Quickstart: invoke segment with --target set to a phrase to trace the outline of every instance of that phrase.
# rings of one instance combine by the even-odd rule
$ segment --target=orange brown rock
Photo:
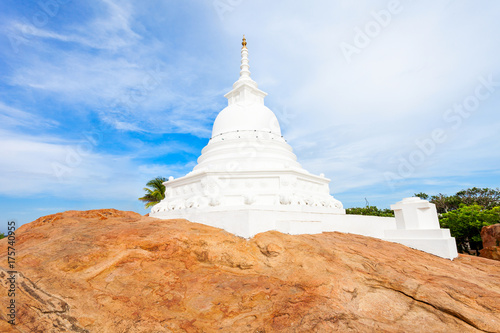
[[[237,237],[222,230],[182,220],[160,220],[130,212],[104,209],[84,212],[70,211],[44,217],[18,228],[17,237],[17,268],[20,273],[17,282],[18,325],[13,327],[6,323],[6,305],[9,300],[6,293],[6,239],[0,241],[0,277],[3,289],[0,293],[0,331],[10,332],[363,332],[498,332],[500,327],[500,262],[464,255],[452,261],[438,257],[397,244],[357,235],[338,233],[326,233],[315,235],[288,235],[273,231],[260,234],[249,240]]]
[[[490,226],[486,226],[481,229],[481,237],[483,245],[483,249],[480,252],[480,256],[486,258],[497,260],[500,260],[500,224],[495,224]]]
[[[493,224],[495,225],[486,226],[481,229],[481,237],[483,245],[484,248],[489,247],[500,246],[500,224]]]

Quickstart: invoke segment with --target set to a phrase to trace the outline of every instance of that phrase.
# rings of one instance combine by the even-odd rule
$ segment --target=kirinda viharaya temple
[[[165,182],[165,199],[152,208],[150,216],[163,219],[183,218],[187,220],[220,228],[237,235],[247,238],[264,231],[275,230],[290,234],[312,234],[335,231],[365,235],[399,243],[449,259],[457,257],[456,244],[448,229],[440,229],[435,205],[419,198],[406,198],[390,207],[395,211],[395,218],[345,214],[342,203],[330,195],[329,179],[321,175],[311,174],[300,165],[292,148],[282,136],[280,126],[275,115],[263,102],[267,94],[258,88],[257,83],[250,77],[247,43],[243,37],[239,78],[233,85],[233,89],[226,94],[228,105],[218,115],[213,125],[212,135],[193,170],[183,177]]]

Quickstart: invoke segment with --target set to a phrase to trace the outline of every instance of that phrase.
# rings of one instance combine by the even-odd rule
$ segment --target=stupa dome
[[[246,103],[236,103],[228,106],[219,113],[214,123],[212,133],[212,138],[225,133],[236,131],[256,131],[269,132],[281,136],[281,132],[278,120],[273,112],[269,108],[262,104],[258,103],[254,103],[250,104]]]

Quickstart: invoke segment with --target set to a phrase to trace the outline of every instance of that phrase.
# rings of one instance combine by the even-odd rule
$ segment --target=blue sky
[[[146,182],[157,175],[180,177],[191,170],[210,135],[213,120],[227,102],[223,96],[238,77],[241,35],[247,35],[252,76],[267,93],[266,104],[277,114],[284,135],[307,171],[332,178],[331,193],[348,207],[365,205],[365,201],[383,208],[417,192],[452,194],[467,187],[498,187],[500,182],[500,22],[500,2],[492,0],[393,1],[267,1],[253,0],[177,1],[80,1],[58,0],[25,1],[5,0],[0,3],[0,217],[2,232],[8,219],[16,219],[19,225],[58,211],[112,208],[148,213],[138,199]]]

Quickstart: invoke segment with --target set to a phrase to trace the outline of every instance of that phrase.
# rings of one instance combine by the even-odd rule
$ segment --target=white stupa
[[[428,235],[420,229],[416,242],[409,242],[412,238],[403,222],[397,224],[395,218],[385,218],[369,216],[346,215],[341,203],[330,195],[329,180],[322,175],[313,175],[300,166],[291,147],[284,139],[277,119],[273,112],[264,105],[265,92],[259,90],[257,84],[250,76],[247,44],[244,37],[241,52],[240,78],[233,84],[233,89],[225,95],[229,105],[220,112],[214,123],[211,137],[192,172],[178,179],[170,178],[165,184],[165,199],[151,209],[150,216],[165,219],[183,218],[191,221],[218,227],[242,237],[250,237],[263,231],[276,230],[291,234],[312,234],[327,231],[342,231],[392,240],[451,259],[457,255],[454,239],[440,229],[436,219],[432,221],[434,231],[429,233],[430,237],[441,237],[439,242],[427,247],[419,244]],[[421,204],[433,206],[426,201],[421,200]],[[404,233],[397,233],[403,227]],[[388,230],[393,233],[385,235]],[[454,250],[449,251],[451,244]],[[419,225],[418,221],[412,224]]]

